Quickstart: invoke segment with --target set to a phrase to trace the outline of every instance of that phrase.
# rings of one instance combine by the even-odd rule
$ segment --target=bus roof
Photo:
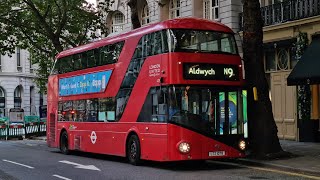
[[[125,33],[120,34],[115,36],[104,38],[100,40],[83,45],[69,49],[68,49],[57,54],[56,59],[59,59],[64,57],[94,49],[100,47],[117,42],[125,40],[126,38],[141,35],[139,36],[146,34],[164,29],[187,29],[208,30],[217,31],[229,33],[234,33],[231,29],[225,25],[221,23],[209,20],[197,18],[175,18],[177,19],[172,19],[144,26],[140,28],[135,29]]]

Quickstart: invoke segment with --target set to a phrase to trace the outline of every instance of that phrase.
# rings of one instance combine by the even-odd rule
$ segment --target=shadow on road
[[[169,162],[157,162],[145,161],[143,164],[143,166],[147,166],[155,168],[159,168],[168,170],[177,171],[200,171],[205,170],[203,171],[214,170],[222,170],[237,169],[241,169],[244,167],[235,166],[237,165],[232,165],[224,163],[217,161],[207,160],[209,161],[189,161]]]
[[[221,170],[238,169],[242,169],[245,167],[242,167],[221,162],[222,161],[215,161],[211,160],[205,161],[199,161],[193,160],[195,161],[189,161],[167,162],[161,162],[147,161],[143,161],[139,166],[146,167],[158,168],[160,169],[176,171],[199,171],[206,170],[204,171],[213,170]],[[108,155],[91,153],[75,151],[71,151],[71,155],[75,156],[79,156],[83,157],[90,158],[107,161],[126,164],[130,165],[125,157],[114,156]],[[52,151],[55,153],[62,153],[59,151]]]
[[[96,159],[100,160],[104,160],[116,162],[123,163],[127,163],[127,159],[123,157],[108,155],[92,153],[77,151],[72,151],[71,150],[70,155],[76,156],[80,156],[83,157]],[[55,150],[57,151],[52,151],[53,153],[62,154],[59,150]]]

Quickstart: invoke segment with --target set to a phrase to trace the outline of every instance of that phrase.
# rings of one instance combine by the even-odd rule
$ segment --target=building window
[[[282,0],[260,0],[260,6],[262,7],[274,4],[279,3],[284,1]]]
[[[0,89],[0,117],[2,117],[6,116],[5,107],[5,94],[3,89],[2,88],[1,86]]]
[[[273,0],[273,4],[281,3],[283,0]]]
[[[112,17],[112,33],[119,32],[121,32],[123,30],[124,22],[124,15],[120,12],[115,12]]]
[[[269,50],[265,52],[265,61],[266,71],[276,71],[276,61],[275,54],[275,50]]]
[[[17,61],[17,69],[20,73],[22,71],[21,62],[21,50],[18,46],[16,51]]]
[[[210,4],[210,0],[204,0],[203,3],[203,17],[206,19],[210,19],[211,15],[210,17],[210,6],[211,8]]]
[[[17,55],[17,66],[20,67],[21,65],[21,54],[20,50],[21,52],[20,48],[17,48],[17,53],[16,51]]]
[[[29,61],[29,65],[30,73],[34,73],[33,72],[32,62],[30,58]]]
[[[289,68],[289,52],[287,51],[288,50],[283,48],[279,50],[277,55],[278,57],[278,63],[277,61],[278,69],[281,70],[288,70]]]
[[[286,48],[282,47],[284,48],[279,48],[265,51],[265,68],[266,72],[285,71],[293,68],[295,64],[293,60],[291,60],[295,58],[294,57],[290,55],[290,48]]]
[[[22,100],[21,95],[22,88],[21,86],[17,86],[14,92],[14,108],[21,108],[21,104]]]
[[[180,17],[180,0],[172,0],[170,1],[169,12],[169,18],[171,19],[175,18]]]
[[[203,16],[205,19],[218,20],[219,18],[219,0],[204,0],[203,3]]]
[[[40,106],[43,106],[44,102],[43,104],[44,100],[43,97],[43,93],[40,93]]]
[[[35,104],[35,88],[36,87],[32,86],[30,88],[30,115],[36,115],[37,113],[36,107]]]
[[[150,23],[150,16],[149,18],[150,14],[148,4],[145,4],[145,5],[142,12],[141,19],[141,25],[145,25]]]
[[[275,4],[282,2],[284,1],[282,0],[260,0],[260,3],[261,7],[270,5]]]

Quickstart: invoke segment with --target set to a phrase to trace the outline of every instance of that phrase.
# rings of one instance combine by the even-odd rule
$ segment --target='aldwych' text
[[[191,74],[204,75],[204,76],[211,75],[215,75],[215,71],[212,67],[210,70],[202,70],[199,68],[195,69],[197,68],[189,68],[189,72],[187,73]]]

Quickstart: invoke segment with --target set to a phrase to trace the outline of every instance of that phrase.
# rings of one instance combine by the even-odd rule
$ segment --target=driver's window
[[[212,104],[210,100],[210,91],[206,89],[205,89],[201,91],[201,100],[202,98],[201,105],[201,115],[204,120],[209,121],[210,115],[210,109],[212,105]]]
[[[198,92],[194,90],[189,90],[189,104],[188,102],[189,106],[189,112],[193,113],[194,114],[199,114],[199,109],[200,111],[199,107],[200,97]]]

